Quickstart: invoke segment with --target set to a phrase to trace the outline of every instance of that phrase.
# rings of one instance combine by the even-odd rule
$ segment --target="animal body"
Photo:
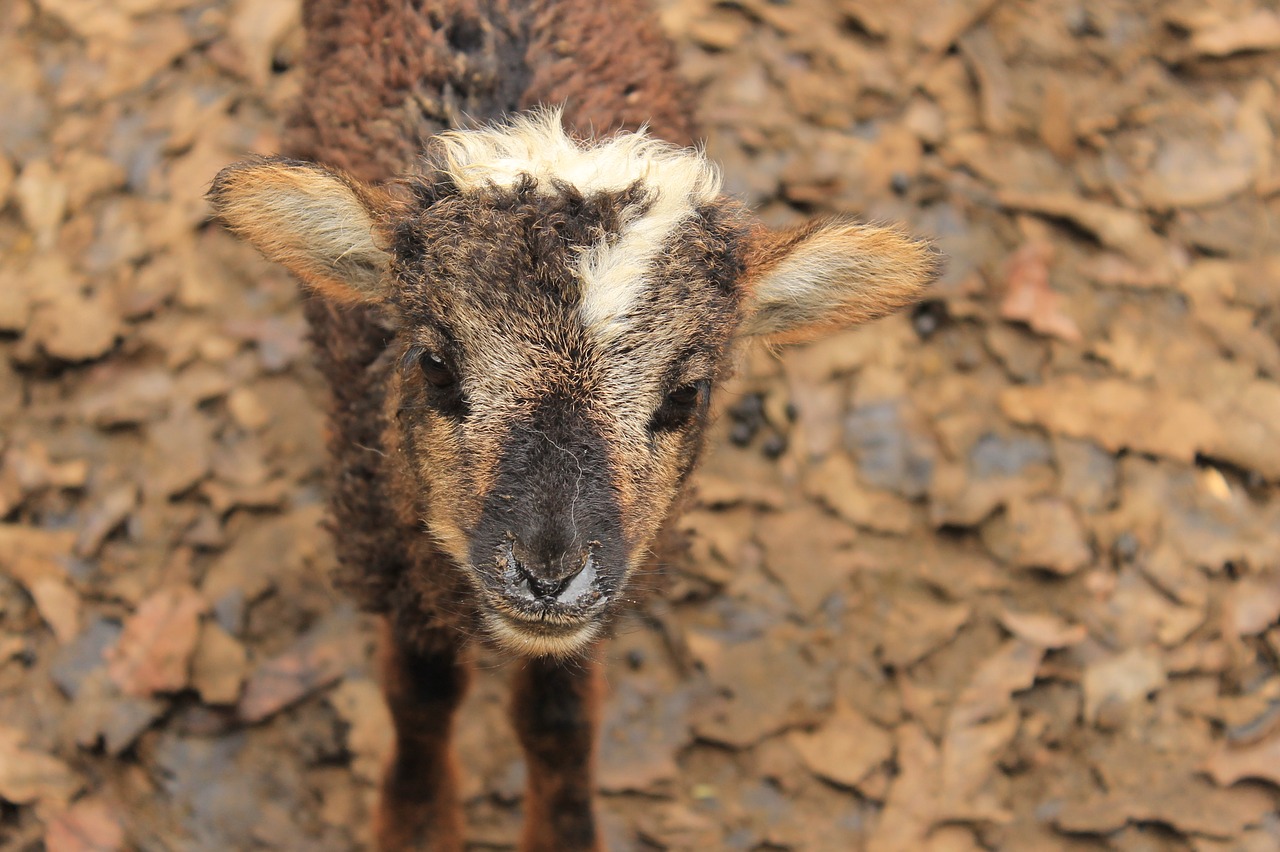
[[[375,831],[381,849],[462,849],[463,829],[450,741],[451,720],[469,680],[466,646],[477,636],[516,656],[512,716],[529,768],[522,850],[600,849],[593,809],[592,761],[598,710],[597,649],[633,584],[661,547],[699,453],[712,391],[726,375],[735,348],[746,341],[791,342],[875,318],[914,300],[936,272],[933,252],[896,230],[831,219],[770,232],[721,191],[717,169],[695,148],[688,100],[656,22],[639,0],[306,0],[305,91],[285,137],[289,155],[234,164],[217,175],[210,196],[223,222],[301,279],[321,370],[330,385],[331,520],[344,585],[383,621],[381,676],[395,728],[395,748],[381,788]]]

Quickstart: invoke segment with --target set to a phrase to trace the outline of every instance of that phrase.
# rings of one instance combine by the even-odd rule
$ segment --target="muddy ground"
[[[601,810],[612,849],[996,850],[1280,850],[1280,147],[1280,12],[1266,0],[738,0],[665,0],[663,18],[698,89],[709,153],[724,163],[729,185],[776,225],[826,211],[908,222],[949,256],[947,275],[918,309],[801,350],[750,353],[726,394],[689,526],[698,532],[689,562],[673,566],[669,602],[631,619],[610,649],[610,703],[600,762]],[[299,88],[297,0],[2,0],[0,25],[0,848],[18,850],[361,849],[388,726],[369,667],[370,625],[327,585],[331,549],[322,532],[320,399],[293,282],[208,222],[202,194],[216,169],[248,152],[276,149],[283,112]],[[489,655],[461,720],[467,806],[475,848],[511,848],[518,826],[523,766],[504,719],[502,662]]]

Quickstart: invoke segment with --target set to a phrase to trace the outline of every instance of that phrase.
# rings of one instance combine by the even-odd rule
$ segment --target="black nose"
[[[575,602],[585,596],[592,588],[596,575],[595,563],[591,552],[580,553],[571,557],[567,553],[554,560],[543,560],[541,565],[525,558],[519,547],[508,545],[507,552],[509,566],[514,569],[517,581],[528,593],[540,601],[567,604]]]

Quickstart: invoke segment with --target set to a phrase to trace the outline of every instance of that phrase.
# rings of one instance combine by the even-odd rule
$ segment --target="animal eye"
[[[451,387],[456,384],[457,379],[453,371],[442,357],[432,352],[424,352],[419,358],[419,364],[426,379],[430,384],[437,388],[443,389]]]
[[[655,413],[649,427],[654,431],[669,431],[685,425],[699,409],[705,406],[709,392],[709,381],[698,381],[682,385],[668,392],[661,405]]]
[[[679,387],[667,394],[666,403],[674,408],[688,408],[693,406],[698,402],[701,392],[701,387],[699,383],[690,383]]]

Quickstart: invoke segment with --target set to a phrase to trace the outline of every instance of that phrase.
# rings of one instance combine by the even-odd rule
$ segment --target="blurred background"
[[[612,647],[600,779],[605,828],[614,850],[1280,850],[1280,351],[1280,10],[1267,0],[662,0],[661,14],[698,96],[709,153],[724,164],[728,186],[775,225],[830,211],[909,223],[948,255],[948,271],[926,303],[898,316],[789,353],[750,352],[727,392],[687,526],[696,531],[688,563],[672,567],[668,596],[626,623]],[[216,170],[246,153],[276,151],[284,113],[298,93],[298,0],[0,0],[0,848],[18,850],[361,849],[389,725],[369,668],[370,624],[328,586],[331,548],[323,532],[321,398],[292,281],[210,223],[202,195]],[[484,654],[459,737],[474,848],[511,849],[518,832],[523,765],[505,721],[502,663]]]

